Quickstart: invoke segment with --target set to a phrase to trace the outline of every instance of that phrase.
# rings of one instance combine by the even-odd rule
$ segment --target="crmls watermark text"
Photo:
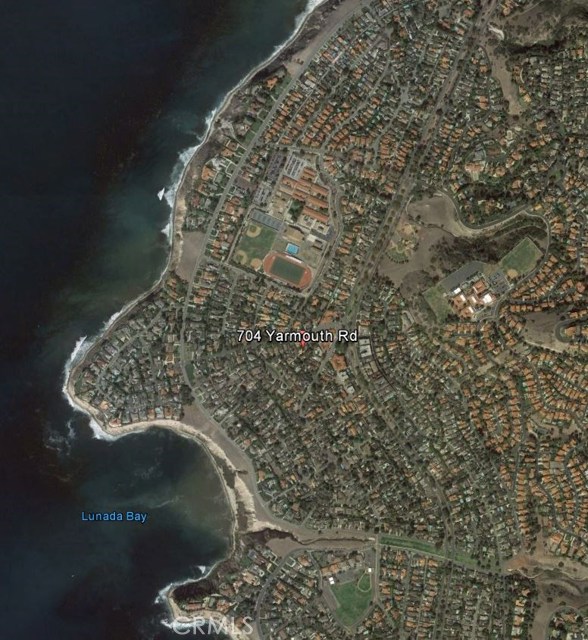
[[[253,619],[249,617],[239,618],[239,624],[236,623],[235,618],[229,617],[224,617],[221,619],[215,619],[200,617],[191,618],[185,617],[179,617],[174,620],[171,626],[174,633],[185,636],[192,635],[209,636],[213,634],[224,634],[233,637],[237,637],[245,635],[249,635],[253,633]]]

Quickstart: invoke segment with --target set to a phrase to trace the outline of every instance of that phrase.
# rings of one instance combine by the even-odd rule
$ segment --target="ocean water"
[[[0,638],[62,640],[131,640],[175,637],[161,623],[166,610],[155,602],[159,590],[170,582],[200,576],[201,567],[209,567],[226,551],[229,515],[218,479],[201,448],[168,432],[156,430],[110,442],[95,440],[85,417],[73,412],[61,394],[64,366],[79,337],[96,335],[107,319],[159,277],[169,244],[162,230],[169,220],[169,206],[155,196],[160,189],[170,185],[181,169],[181,153],[197,144],[211,111],[248,70],[268,56],[292,31],[307,0],[27,0],[4,5],[0,29],[0,216],[0,380],[1,576]],[[80,511],[148,511],[147,524],[81,522]]]

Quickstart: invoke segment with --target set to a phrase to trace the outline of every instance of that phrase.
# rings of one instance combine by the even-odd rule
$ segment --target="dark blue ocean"
[[[296,16],[305,8],[306,0],[24,0],[3,4],[0,26],[0,412],[0,638],[11,640],[131,640],[175,637],[160,623],[166,611],[155,602],[159,590],[170,582],[200,575],[201,566],[208,567],[226,551],[229,515],[217,477],[202,449],[167,432],[155,431],[110,442],[95,440],[85,417],[74,413],[61,394],[64,366],[79,337],[95,335],[107,319],[157,278],[165,262],[167,245],[161,230],[168,222],[169,208],[155,196],[181,170],[180,153],[198,143],[208,114],[249,69],[267,57],[294,29]],[[81,522],[82,510],[148,511],[147,524]]]

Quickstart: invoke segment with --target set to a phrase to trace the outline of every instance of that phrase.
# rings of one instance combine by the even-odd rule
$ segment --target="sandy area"
[[[182,233],[182,246],[178,263],[176,269],[177,274],[184,280],[189,281],[192,277],[194,265],[199,258],[201,257],[206,245],[206,237],[204,233],[199,231],[190,231]]]
[[[292,533],[292,537],[274,540],[275,552],[280,555],[309,546],[313,548],[360,548],[367,543],[373,543],[375,538],[362,531],[325,531],[320,533],[302,526],[282,521],[275,517],[267,507],[257,492],[254,469],[250,459],[226,434],[221,426],[196,404],[187,407],[182,421],[170,420],[159,420],[135,423],[121,427],[102,427],[105,433],[116,438],[134,433],[138,433],[154,427],[168,429],[181,436],[192,439],[204,448],[217,472],[227,500],[233,513],[233,521],[229,557],[233,554],[238,534],[255,532],[270,529]],[[76,405],[100,424],[97,410],[76,396],[70,376],[67,388],[69,395]],[[174,620],[189,620],[173,599],[173,585],[163,594]],[[230,620],[213,611],[199,610],[194,617],[224,622],[226,629],[233,629]],[[258,639],[255,627],[253,633],[245,634],[237,630],[230,633],[231,640]]]
[[[407,212],[409,220],[417,220],[425,226],[429,225],[438,227],[457,237],[473,237],[481,234],[474,230],[470,229],[461,222],[456,208],[452,200],[446,194],[438,193],[433,197],[415,201],[408,205]]]
[[[508,38],[520,45],[527,46],[543,42],[548,42],[553,35],[554,30],[560,21],[561,17],[556,9],[558,3],[553,4],[551,10],[547,7],[547,3],[539,0],[531,4],[527,9],[515,13],[503,20],[501,26],[506,33]]]
[[[183,421],[161,419],[152,421],[138,422],[115,428],[103,424],[96,409],[75,395],[71,376],[68,385],[68,393],[77,406],[95,420],[107,435],[117,438],[133,433],[141,432],[153,427],[166,428],[180,435],[197,441],[209,455],[218,473],[234,516],[234,525],[243,533],[258,531],[267,528],[285,531],[295,529],[293,526],[276,518],[263,502],[257,492],[253,465],[248,457],[226,434],[221,426],[196,405],[186,407]],[[299,532],[314,535],[313,531],[300,528]]]

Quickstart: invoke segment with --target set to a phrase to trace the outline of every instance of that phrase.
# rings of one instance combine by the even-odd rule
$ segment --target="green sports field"
[[[509,270],[515,271],[519,277],[527,274],[532,271],[543,253],[530,238],[527,237],[522,240],[508,253],[504,256],[500,262],[501,268],[509,275]]]
[[[277,255],[271,267],[271,274],[277,277],[297,285],[299,284],[305,272],[305,270],[303,266],[296,264]]]
[[[361,620],[368,608],[372,597],[371,582],[369,574],[365,574],[357,581],[351,581],[336,585],[332,587],[333,592],[339,606],[336,613],[341,622],[346,626],[352,626]]]
[[[246,229],[243,233],[235,252],[235,258],[237,262],[246,266],[250,266],[252,261],[262,261],[270,250],[276,237],[276,231],[264,226],[252,223]]]

